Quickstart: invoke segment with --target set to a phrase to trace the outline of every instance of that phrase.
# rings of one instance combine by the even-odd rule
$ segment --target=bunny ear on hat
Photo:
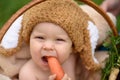
[[[20,31],[22,26],[21,24],[23,15],[24,12],[33,6],[45,0],[35,0],[26,5],[15,13],[6,23],[2,28],[0,31],[0,54],[4,55],[5,56],[11,56],[19,50],[20,50],[22,43],[23,43],[22,38]]]
[[[12,23],[10,27],[6,32],[1,40],[0,47],[0,53],[6,56],[12,55],[14,53],[20,48],[22,42],[22,38],[18,35],[20,35],[19,30],[20,32],[21,26],[22,16],[19,17]],[[1,34],[2,32],[4,30],[1,30]]]

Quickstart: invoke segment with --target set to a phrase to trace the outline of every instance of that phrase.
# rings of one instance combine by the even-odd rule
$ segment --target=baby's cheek
[[[56,51],[58,56],[61,63],[65,62],[69,57],[72,52],[72,48],[70,46],[66,45],[63,45],[58,47],[57,46]]]
[[[70,53],[61,51],[61,54],[59,54],[59,59],[61,63],[63,63],[70,57]]]

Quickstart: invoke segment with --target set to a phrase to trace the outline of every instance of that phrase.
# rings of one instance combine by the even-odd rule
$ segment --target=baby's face
[[[45,56],[53,56],[57,57],[60,61],[62,63],[64,63],[69,57],[72,52],[72,42],[68,35],[67,34],[60,26],[50,23],[41,23],[37,25],[36,25],[31,34],[30,39],[30,50],[32,58],[35,63],[38,63],[36,64],[42,68],[42,69],[47,70],[48,68],[47,60],[46,60]]]

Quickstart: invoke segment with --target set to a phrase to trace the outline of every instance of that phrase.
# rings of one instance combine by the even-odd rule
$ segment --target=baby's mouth
[[[44,56],[41,58],[44,63],[48,63],[47,56]]]
[[[41,56],[41,60],[43,61],[43,63],[47,65],[48,63],[47,56],[43,56],[42,58]]]
[[[58,57],[57,56],[56,51],[48,51],[42,50],[41,53],[41,60],[42,60],[44,64],[48,64],[48,59],[47,61],[48,56]]]

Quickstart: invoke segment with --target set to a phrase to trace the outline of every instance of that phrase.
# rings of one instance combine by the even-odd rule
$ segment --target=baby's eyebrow
[[[66,35],[57,35],[58,38],[70,39],[70,37]]]

